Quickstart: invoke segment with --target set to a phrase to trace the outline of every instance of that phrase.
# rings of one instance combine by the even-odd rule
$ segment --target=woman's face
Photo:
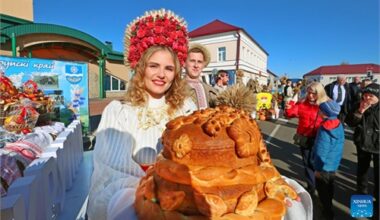
[[[161,98],[166,92],[170,87],[174,79],[175,75],[175,65],[174,60],[170,52],[165,50],[159,50],[152,54],[152,55],[147,61],[143,79],[146,90],[151,97],[156,98]]]
[[[377,97],[371,93],[364,93],[363,96],[363,100],[369,104],[372,105],[377,104],[379,101],[378,97]]]
[[[316,102],[318,97],[317,93],[313,91],[313,90],[309,88],[308,90],[307,88],[307,93],[306,98],[311,102]]]

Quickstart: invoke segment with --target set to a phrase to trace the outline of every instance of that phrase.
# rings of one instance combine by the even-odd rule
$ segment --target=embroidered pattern
[[[167,122],[171,119],[168,114],[167,112],[168,106],[165,105],[157,108],[152,108],[146,107],[138,108],[137,113],[138,120],[139,122],[138,127],[143,129],[146,130],[150,128],[160,124],[162,121]],[[165,123],[162,123],[161,128],[159,129],[163,131],[165,127]]]

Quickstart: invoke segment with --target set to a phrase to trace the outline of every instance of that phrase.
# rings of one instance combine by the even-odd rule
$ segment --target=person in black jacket
[[[346,83],[346,77],[344,76],[338,76],[337,81],[335,81],[325,86],[325,90],[327,95],[341,106],[341,111],[338,117],[341,121],[343,124],[345,121],[346,115],[348,114],[349,110],[349,104],[351,103],[350,90],[348,83]]]
[[[380,84],[373,83],[365,87],[362,93],[362,97],[361,102],[357,104],[355,110],[349,113],[346,121],[349,126],[355,127],[354,136],[354,140],[357,150],[357,157],[358,161],[357,168],[357,193],[362,194],[368,194],[368,173],[372,159],[374,166],[374,180],[375,184],[374,189],[374,196],[376,200],[374,204],[374,219],[378,219],[379,207],[379,134],[379,100]]]
[[[351,111],[356,110],[352,108],[356,105],[354,104],[356,104],[360,102],[361,98],[361,81],[360,77],[356,76],[358,77],[354,77],[353,82],[349,83],[350,95],[351,100],[349,104],[349,110]]]

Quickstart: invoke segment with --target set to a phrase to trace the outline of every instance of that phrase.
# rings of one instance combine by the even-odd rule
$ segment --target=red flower
[[[154,33],[156,34],[160,34],[163,33],[164,29],[164,27],[160,26],[156,26],[154,29]]]
[[[145,36],[146,32],[146,30],[141,28],[141,30],[140,28],[137,32],[137,37],[139,38],[143,38]]]
[[[142,53],[151,46],[156,45],[162,45],[166,46],[171,47],[178,57],[180,61],[181,65],[183,65],[185,61],[187,54],[187,28],[183,25],[173,17],[168,17],[166,13],[165,15],[161,16],[158,15],[154,17],[153,16],[149,16],[139,19],[135,24],[131,26],[131,35],[130,44],[128,52],[128,61],[130,62],[130,66],[133,68],[135,67],[141,57]]]
[[[164,42],[166,42],[166,38],[165,40],[164,36],[160,35],[154,38],[155,45],[156,44],[163,45]]]
[[[146,41],[149,45],[153,45],[154,43],[154,37],[148,37],[147,36]]]
[[[147,28],[152,29],[155,27],[155,26],[154,22],[150,21],[146,23]]]

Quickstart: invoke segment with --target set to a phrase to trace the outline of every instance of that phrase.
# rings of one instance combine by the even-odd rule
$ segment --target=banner
[[[55,112],[55,120],[63,122],[67,125],[73,120],[77,118],[81,121],[84,133],[88,131],[89,123],[88,84],[88,66],[86,63],[72,62],[52,60],[29,58],[10,57],[0,56],[0,66],[8,78],[10,78],[14,85],[19,88],[28,80],[32,80],[37,83],[39,89],[43,91],[45,95],[52,97],[56,101]]]

